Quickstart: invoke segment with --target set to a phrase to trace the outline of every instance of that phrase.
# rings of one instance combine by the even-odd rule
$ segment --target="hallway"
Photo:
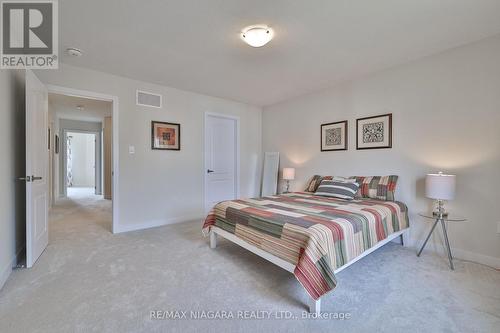
[[[104,200],[102,196],[94,195],[94,188],[82,188],[74,187],[68,189],[68,197],[60,199],[57,202],[51,209],[49,213],[49,247],[55,241],[60,238],[71,237],[71,233],[82,232],[97,232],[102,233],[102,228],[111,234],[112,228],[112,200]]]
[[[68,187],[67,190],[67,197],[72,200],[77,199],[79,202],[82,198],[83,199],[91,197],[95,197],[94,199],[102,198],[102,196],[99,196],[95,195],[95,188],[89,187]]]

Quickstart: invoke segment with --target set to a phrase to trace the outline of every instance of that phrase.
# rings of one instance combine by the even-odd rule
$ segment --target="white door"
[[[221,201],[236,199],[238,196],[238,146],[238,119],[234,118],[207,114],[205,124],[205,209],[207,213],[214,205]]]
[[[49,198],[48,183],[49,179],[48,171],[49,167],[48,160],[48,93],[46,88],[33,73],[32,71],[26,70],[26,224],[26,236],[27,266],[31,268],[48,244],[48,210]]]

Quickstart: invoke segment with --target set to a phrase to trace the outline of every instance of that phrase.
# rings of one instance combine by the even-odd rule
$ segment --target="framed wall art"
[[[322,124],[321,127],[321,151],[331,151],[348,150],[348,121],[346,120],[344,121]]]
[[[392,148],[392,114],[381,115],[362,118],[357,119],[357,131],[356,135],[357,147],[358,150],[369,149]]]
[[[166,122],[152,121],[151,128],[152,134],[151,141],[152,149],[157,150],[180,150],[180,124]]]

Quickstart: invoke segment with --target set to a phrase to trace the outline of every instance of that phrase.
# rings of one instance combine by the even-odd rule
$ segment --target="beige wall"
[[[37,76],[45,83],[117,96],[119,100],[119,189],[118,202],[114,201],[119,207],[119,231],[123,231],[198,218],[202,218],[204,214],[203,191],[204,170],[203,151],[203,125],[205,112],[223,113],[240,117],[241,123],[241,170],[240,180],[241,197],[257,196],[260,186],[261,158],[261,108],[253,106],[134,80],[62,64],[59,70],[36,71]],[[151,151],[151,120],[176,122],[181,124],[181,151]],[[163,94],[163,109],[136,106],[135,99],[136,89]],[[129,145],[135,146],[135,154],[128,154]]]
[[[2,287],[16,262],[16,255],[23,250],[25,243],[25,184],[15,179],[24,176],[25,170],[24,157],[25,153],[24,126],[25,122],[24,111],[24,75],[21,71],[5,70],[1,69],[0,74],[0,153],[1,157],[0,168],[0,287]]]
[[[335,175],[379,175],[396,174],[400,176],[396,198],[410,205],[413,242],[421,243],[430,225],[417,216],[417,212],[429,210],[431,202],[424,197],[423,179],[428,172],[442,171],[457,174],[457,198],[447,206],[452,212],[467,217],[469,221],[449,224],[450,240],[457,256],[500,266],[500,236],[497,232],[497,224],[500,220],[498,206],[500,198],[500,36],[426,58],[322,91],[266,108],[263,113],[263,151],[279,151],[281,155],[281,167],[293,166],[297,168],[297,179],[294,183],[294,189],[302,189],[307,179],[314,174]],[[393,149],[355,151],[355,118],[393,112]],[[344,152],[320,152],[320,123],[349,120],[349,150]],[[440,239],[435,237],[434,250],[442,250]]]

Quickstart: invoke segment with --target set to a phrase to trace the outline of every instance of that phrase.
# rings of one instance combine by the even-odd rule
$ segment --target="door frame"
[[[207,157],[207,142],[208,144],[207,135],[207,126],[209,117],[230,119],[234,121],[236,126],[235,139],[236,144],[235,145],[235,178],[235,191],[236,199],[240,197],[240,130],[240,117],[230,115],[211,112],[205,112],[204,117],[203,135],[204,141],[203,145],[204,149],[203,159],[203,170],[202,168],[204,183],[203,181],[204,192],[203,203],[205,215],[209,212],[212,207],[207,207],[207,188],[208,190],[207,181],[207,172],[208,166],[206,165]]]
[[[116,96],[89,91],[48,84],[47,86],[48,92],[68,96],[86,98],[110,102],[112,102],[112,182],[112,233],[119,233],[119,98]]]
[[[102,183],[103,181],[102,176],[103,170],[102,145],[102,138],[97,141],[97,136],[101,136],[101,132],[97,131],[77,130],[67,129],[63,129],[63,137],[61,147],[62,157],[63,163],[62,167],[65,181],[67,177],[67,133],[77,133],[90,134],[95,135],[96,140],[94,144],[95,146],[95,155],[94,159],[95,168],[94,172],[95,176],[94,185],[95,185],[95,189],[94,193],[97,195],[102,195]],[[63,196],[67,198],[67,183],[68,182],[64,181],[63,186]],[[100,186],[101,194],[97,194],[97,183],[98,179],[101,184]],[[100,155],[99,160],[99,167],[97,167],[97,155]]]

